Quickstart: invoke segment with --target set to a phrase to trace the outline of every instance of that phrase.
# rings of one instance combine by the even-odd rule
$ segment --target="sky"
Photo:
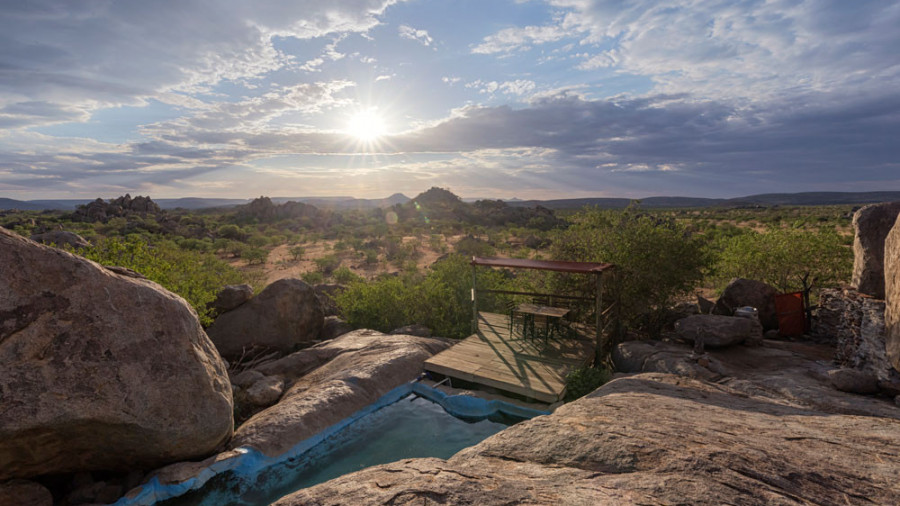
[[[115,197],[127,193],[158,197],[352,196],[378,199],[400,191],[411,197],[435,185],[469,198],[550,198],[682,196],[727,197],[780,192],[900,190],[900,0],[372,0],[284,1],[188,0],[0,0],[0,197],[19,199]]]

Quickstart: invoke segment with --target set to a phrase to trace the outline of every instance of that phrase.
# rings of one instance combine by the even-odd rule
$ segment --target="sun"
[[[349,119],[345,131],[349,134],[361,141],[368,142],[373,141],[386,134],[386,127],[384,119],[378,112],[376,108],[369,108],[355,112]]]

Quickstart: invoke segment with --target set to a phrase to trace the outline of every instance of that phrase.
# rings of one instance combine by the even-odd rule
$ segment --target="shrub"
[[[315,259],[314,261],[319,271],[325,274],[326,276],[331,274],[340,264],[341,260],[334,255],[328,255]]]
[[[183,297],[194,308],[204,326],[213,322],[206,304],[214,300],[216,294],[224,285],[244,283],[246,279],[240,272],[217,258],[213,254],[181,249],[170,241],[161,241],[151,244],[139,238],[131,238],[124,240],[115,237],[97,241],[95,245],[79,252],[84,257],[104,265],[114,265],[131,269],[158,283],[165,288]]]
[[[324,280],[324,273],[317,271],[309,271],[301,274],[301,279],[307,283],[311,285],[322,283]]]
[[[565,398],[566,402],[570,402],[590,393],[610,380],[611,374],[609,370],[590,367],[583,367],[574,370],[566,376],[566,394]]]
[[[736,276],[764,281],[785,292],[804,290],[804,279],[819,286],[831,286],[850,279],[853,259],[852,249],[846,246],[843,237],[832,230],[824,230],[817,232],[792,228],[773,228],[763,233],[751,232],[732,237],[717,244],[721,251],[716,268],[716,274],[719,284],[723,285]]]
[[[662,218],[637,212],[630,208],[623,211],[586,210],[571,216],[572,226],[559,233],[552,246],[553,258],[561,260],[607,262],[615,264],[614,276],[604,285],[608,290],[604,295],[605,300],[615,300],[620,305],[619,312],[624,324],[645,329],[652,335],[658,335],[665,322],[665,311],[677,298],[690,292],[702,280],[711,258],[701,237],[691,234],[671,217]],[[592,281],[581,278],[555,276],[557,290],[590,293],[592,287],[583,285]]]
[[[299,245],[295,245],[297,246],[292,246],[289,250],[292,260],[296,261],[302,258],[306,251],[304,247]]]
[[[248,264],[252,264],[256,263],[263,264],[267,261],[269,253],[270,252],[262,248],[256,247],[248,247],[242,254],[242,258],[247,260]]]
[[[461,338],[471,334],[471,268],[466,258],[459,255],[452,255],[433,265],[425,275],[408,272],[401,276],[385,276],[369,282],[356,281],[335,299],[348,323],[358,328],[369,328],[386,332],[401,326],[416,323],[428,326],[436,335]],[[479,288],[500,288],[504,282],[500,272],[489,271],[479,274]],[[497,301],[486,296],[484,301],[479,300],[480,309],[489,311],[497,308]]]
[[[349,284],[353,282],[361,280],[362,278],[347,267],[346,266],[342,266],[334,270],[332,276],[336,282],[343,284]]]

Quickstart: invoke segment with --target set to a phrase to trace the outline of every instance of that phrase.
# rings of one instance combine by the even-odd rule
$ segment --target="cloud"
[[[482,42],[471,49],[473,54],[485,54],[506,53],[528,49],[535,45],[556,41],[574,35],[560,25],[549,25],[547,26],[531,26],[507,28],[495,34],[484,38]]]
[[[470,88],[477,89],[480,93],[491,94],[498,92],[509,95],[525,95],[533,91],[536,86],[535,82],[530,80],[520,80],[500,82],[494,81],[486,82],[479,80],[464,84],[466,88]],[[452,84],[456,82],[445,78],[444,82]]]
[[[125,2],[48,0],[44,2],[5,2],[0,5],[0,107],[39,102],[86,110],[119,105],[141,105],[147,98],[174,91],[201,91],[223,81],[237,81],[254,78],[288,65],[292,57],[276,49],[276,40],[286,38],[308,39],[334,33],[365,32],[379,23],[378,17],[395,0],[336,0],[328,2],[295,2],[286,0],[260,3],[249,3],[233,0],[219,2],[211,9],[209,3],[198,0],[185,0],[167,4],[164,9],[154,2]],[[327,56],[336,60],[338,53],[332,50]]]
[[[433,40],[426,30],[420,29],[416,29],[406,25],[400,25],[398,31],[401,38],[412,40],[420,43],[425,46],[430,46],[433,42]]]

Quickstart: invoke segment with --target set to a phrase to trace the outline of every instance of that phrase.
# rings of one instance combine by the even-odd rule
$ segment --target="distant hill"
[[[4,198],[0,198],[0,210],[20,210],[37,211],[51,209],[51,208],[37,203]]]
[[[204,198],[186,197],[188,198],[168,199],[159,199],[155,201],[162,209],[174,209],[178,208],[192,210],[196,209],[232,207],[249,203],[251,199],[235,199],[213,198]]]
[[[614,198],[579,198],[575,199],[507,201],[507,205],[519,207],[533,207],[539,205],[552,209],[577,209],[586,206],[595,206],[607,209],[623,209],[636,199],[642,208],[698,208],[718,206],[726,207],[791,206],[836,205],[860,205],[883,202],[900,201],[900,191],[885,191],[883,192],[813,192],[754,195],[730,199],[721,199],[686,197],[651,197],[640,199]]]
[[[510,206],[521,207],[533,207],[539,205],[552,209],[576,209],[588,206],[593,206],[608,209],[623,209],[636,200],[640,202],[641,207],[646,208],[707,207],[723,204],[726,199],[714,199],[687,197],[650,197],[642,199],[614,198],[585,198],[548,200],[544,201],[536,200],[520,200],[507,202]]]
[[[347,196],[329,197],[275,197],[271,198],[272,202],[277,203],[285,203],[291,201],[303,203],[315,206],[320,209],[343,210],[357,209],[362,210],[391,207],[396,204],[404,204],[410,200],[408,197],[400,193],[396,193],[386,198],[380,199],[361,199]]]
[[[733,206],[756,205],[766,206],[783,205],[837,205],[866,204],[896,201],[900,201],[900,191],[883,191],[881,192],[806,192],[800,193],[762,194],[726,200],[723,205]]]

